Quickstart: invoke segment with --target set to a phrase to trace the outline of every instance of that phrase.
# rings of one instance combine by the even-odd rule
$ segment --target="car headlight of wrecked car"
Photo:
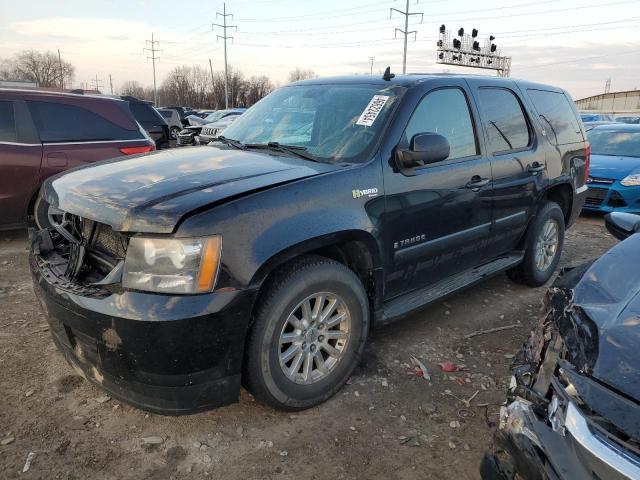
[[[622,179],[620,183],[624,186],[640,186],[640,173],[635,173],[637,174],[631,174]]]
[[[222,236],[180,239],[174,238],[155,238],[139,236],[131,238],[127,251],[124,265],[123,280],[123,287],[136,290],[164,293],[192,294],[210,292],[214,287],[219,268],[222,245]]]

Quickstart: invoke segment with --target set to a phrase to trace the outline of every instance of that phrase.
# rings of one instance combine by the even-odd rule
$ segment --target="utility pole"
[[[101,87],[102,89],[101,80],[99,80],[97,75],[96,73],[95,80],[91,80],[94,85],[94,90],[99,91]]]
[[[64,87],[64,76],[62,64],[61,59],[60,49],[58,49],[59,68],[60,74],[60,87],[63,91]]]
[[[408,20],[411,15],[421,15],[421,23],[423,20],[423,13],[419,12],[409,12],[409,0],[406,0],[406,7],[405,12],[395,8],[390,8],[390,18],[392,18],[393,10],[399,13],[405,17],[404,30],[395,27],[394,36],[397,39],[397,33],[399,32],[404,35],[403,69],[401,73],[406,74],[407,43],[409,34],[414,34],[414,42],[417,37],[417,31],[408,31]]]
[[[610,93],[611,85],[611,78],[608,78],[605,84],[605,90],[604,92],[605,94]]]
[[[109,73],[110,90],[111,95],[113,95],[113,88],[112,75],[110,74]]]
[[[153,68],[154,93],[154,106],[158,104],[157,88],[156,83],[156,74],[155,61],[160,58],[156,56],[156,52],[161,52],[163,51],[156,48],[156,44],[160,42],[154,39],[154,35],[152,32],[151,40],[147,40],[146,43],[150,44],[150,48],[143,48],[143,52],[147,51],[151,52],[151,56],[146,58],[152,60]]]
[[[370,66],[370,74],[373,75],[373,67],[375,59],[375,57],[373,56],[369,56]]]
[[[214,79],[214,75],[212,65],[212,61],[210,57],[209,60],[210,70],[212,85],[212,94],[214,89],[215,84]]]
[[[225,108],[229,108],[229,98],[228,75],[227,50],[227,39],[233,40],[233,37],[227,35],[227,29],[234,28],[237,32],[237,26],[233,25],[227,25],[227,17],[233,18],[233,14],[226,14],[226,3],[223,3],[223,13],[216,12],[216,20],[220,15],[223,19],[223,24],[218,24],[216,23],[212,24],[212,31],[215,26],[221,27],[223,30],[223,35],[217,35],[216,39],[222,39],[224,42],[224,54],[225,76]]]

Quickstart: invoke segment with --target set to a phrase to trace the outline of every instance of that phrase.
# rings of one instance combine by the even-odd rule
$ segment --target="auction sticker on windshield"
[[[389,96],[381,95],[374,95],[373,97],[359,118],[356,123],[356,125],[368,126],[372,126],[378,115],[379,115],[389,98]]]

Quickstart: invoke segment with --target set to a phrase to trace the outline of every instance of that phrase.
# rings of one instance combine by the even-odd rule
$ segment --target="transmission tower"
[[[216,20],[218,17],[222,17],[224,23],[220,24],[216,23],[212,24],[212,31],[215,26],[219,27],[223,29],[223,35],[217,35],[215,39],[222,39],[224,43],[224,56],[225,78],[225,108],[229,108],[229,99],[228,76],[227,51],[227,39],[233,40],[233,37],[227,35],[227,29],[234,28],[237,32],[237,26],[233,25],[227,25],[227,17],[233,18],[233,14],[226,14],[226,3],[223,3],[223,13],[216,12]]]
[[[610,93],[611,87],[611,78],[608,78],[606,81],[605,86],[605,90],[604,92],[605,94]]]
[[[163,51],[156,48],[156,44],[160,45],[158,41],[154,39],[154,35],[152,32],[151,39],[145,42],[150,45],[150,48],[147,47],[143,48],[143,52],[146,51],[150,52],[151,56],[146,57],[152,60],[153,68],[154,97],[154,103],[157,107],[158,102],[156,80],[156,74],[155,61],[160,58],[156,55],[157,51],[161,53]]]
[[[102,87],[101,83],[102,81],[103,80],[99,80],[97,75],[96,73],[95,80],[94,78],[91,82],[93,83],[94,90],[99,91]]]
[[[397,33],[399,32],[404,35],[403,67],[402,72],[404,75],[406,72],[407,44],[409,35],[414,33],[414,42],[417,36],[417,31],[408,31],[408,25],[409,17],[413,15],[420,15],[422,23],[424,14],[420,12],[409,12],[409,0],[406,0],[406,5],[405,12],[395,8],[390,8],[390,17],[391,19],[394,11],[399,13],[404,16],[404,30],[396,27],[394,33],[394,37],[397,38]]]

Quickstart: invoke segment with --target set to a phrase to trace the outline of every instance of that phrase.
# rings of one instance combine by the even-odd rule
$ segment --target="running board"
[[[454,275],[422,289],[406,294],[385,303],[382,308],[382,313],[377,320],[376,324],[386,324],[415,310],[419,309],[462,289],[466,288],[482,280],[502,272],[520,263],[524,256],[524,252],[517,252],[493,261],[487,264]]]

